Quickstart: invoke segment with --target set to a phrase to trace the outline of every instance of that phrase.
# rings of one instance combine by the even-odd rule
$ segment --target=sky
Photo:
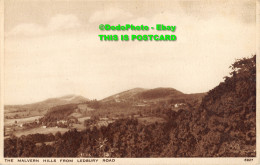
[[[63,1],[7,0],[5,4],[5,45],[4,68],[4,98],[5,104],[23,104],[36,102],[49,98],[72,94],[80,95],[92,99],[101,99],[116,93],[133,88],[139,87],[144,88],[170,87],[186,93],[195,93],[206,92],[219,84],[230,71],[229,66],[237,59],[250,56],[256,53],[256,1],[250,0],[237,1],[231,0],[205,1],[201,0],[185,1],[113,1],[109,0],[103,1]],[[163,42],[150,41],[146,42],[130,41],[126,42],[118,41],[106,42],[98,40],[100,34],[114,34],[118,35],[125,34],[160,34],[177,35],[177,41],[169,42]],[[163,24],[177,27],[175,32],[150,30],[146,31],[102,31],[98,29],[99,24],[122,25],[128,24],[152,26]]]

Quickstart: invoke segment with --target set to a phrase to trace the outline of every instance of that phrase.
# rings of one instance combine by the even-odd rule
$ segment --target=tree
[[[55,139],[56,141],[60,139],[62,136],[60,131],[58,131],[55,135]]]

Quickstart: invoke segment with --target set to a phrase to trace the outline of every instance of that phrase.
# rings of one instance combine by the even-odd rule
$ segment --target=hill
[[[127,90],[113,95],[108,97],[101,100],[101,102],[105,103],[108,102],[117,102],[124,101],[135,100],[136,98],[136,96],[137,94],[147,90],[148,89],[140,88],[132,88],[134,89]]]
[[[113,103],[128,102],[132,103],[149,102],[157,103],[161,101],[182,102],[186,100],[193,99],[197,98],[197,99],[201,100],[205,93],[191,94],[185,94],[173,88],[165,88],[159,87],[161,88],[148,89],[140,88],[136,88],[132,89],[113,95],[102,100],[100,101],[103,103]]]
[[[204,117],[207,121],[206,125],[208,129],[208,133],[202,136],[202,141],[198,144],[203,146],[199,152],[204,152],[205,156],[210,155],[218,156],[223,155],[232,157],[241,156],[255,156],[256,144],[256,55],[251,58],[245,58],[238,60],[233,64],[231,65],[232,71],[229,77],[225,77],[225,81],[221,83],[216,87],[208,92],[208,94],[203,98],[200,109],[201,115],[205,112]]]
[[[156,88],[154,89],[147,90],[142,92],[141,92],[136,96],[140,99],[148,100],[165,99],[169,99],[175,97],[183,96],[185,94],[181,92],[176,90],[177,89],[169,88]]]
[[[72,104],[79,104],[90,100],[81,96],[75,95],[67,95],[60,97],[47,99],[43,101],[35,103],[22,105],[6,105],[4,106],[5,110],[5,117],[10,118],[15,117],[13,118],[18,118],[34,116],[41,115],[45,114],[50,108],[61,105]]]
[[[225,77],[225,81],[220,83],[218,86],[208,92],[201,102],[200,107],[192,111],[180,111],[176,113],[171,113],[170,118],[174,127],[170,132],[170,145],[164,150],[163,155],[169,157],[178,155],[179,156],[213,157],[252,157],[256,156],[256,55],[251,58],[245,58],[238,60],[231,66],[232,70],[229,77]]]

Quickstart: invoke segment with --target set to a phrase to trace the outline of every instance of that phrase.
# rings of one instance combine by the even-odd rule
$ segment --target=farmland
[[[26,130],[18,131],[17,131],[13,134],[18,137],[19,137],[23,135],[36,134],[34,133],[44,134],[48,134],[50,133],[55,134],[57,132],[61,132],[62,134],[69,130],[68,128],[59,128],[53,127],[45,128],[40,127],[36,128]]]
[[[6,119],[4,120],[5,126],[10,126],[14,124],[14,123],[21,124],[22,124],[35,121],[36,120],[37,120],[43,116],[35,116],[33,117],[22,118],[16,119]]]

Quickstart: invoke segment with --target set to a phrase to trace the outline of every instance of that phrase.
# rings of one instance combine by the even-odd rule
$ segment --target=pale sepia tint
[[[3,64],[4,72],[1,88],[1,100],[4,100],[3,110],[1,118],[2,130],[0,157],[0,163],[20,164],[30,163],[65,163],[69,159],[71,164],[104,163],[108,160],[118,164],[122,162],[141,164],[201,164],[218,164],[215,158],[222,164],[256,164],[259,160],[259,149],[257,145],[257,120],[257,77],[257,37],[256,8],[260,1],[247,0],[239,1],[235,0],[157,1],[98,1],[6,0],[4,14],[4,51]],[[99,24],[122,25],[130,24],[154,27],[159,24],[166,26],[177,26],[175,31],[159,31],[150,29],[149,31],[99,31]],[[120,41],[120,35],[177,35],[177,41]],[[101,35],[119,35],[119,41],[99,41]]]

